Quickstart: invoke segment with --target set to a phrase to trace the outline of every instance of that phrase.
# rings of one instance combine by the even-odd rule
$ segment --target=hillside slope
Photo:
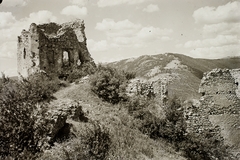
[[[110,130],[111,137],[111,141],[113,145],[110,151],[109,159],[126,159],[131,160],[135,159],[150,160],[148,159],[156,160],[160,159],[165,160],[183,160],[187,159],[183,157],[173,149],[171,145],[161,139],[157,140],[154,140],[143,134],[137,129],[134,123],[133,117],[129,115],[127,110],[123,108],[119,105],[114,105],[104,102],[91,92],[89,81],[87,80],[81,82],[78,84],[72,84],[68,87],[62,89],[54,94],[56,100],[50,103],[57,104],[61,101],[69,101],[74,100],[80,102],[86,115],[90,121],[96,121],[106,127]],[[65,142],[62,144],[58,144],[49,151],[48,150],[42,158],[46,159],[61,159],[62,151],[58,148],[63,148],[64,146],[71,147],[75,145],[75,142],[69,141],[71,142]],[[70,123],[73,125],[74,131],[77,134],[84,132],[84,127],[82,122],[71,121]]]
[[[204,72],[209,71],[215,68],[226,68],[231,69],[240,68],[240,57],[236,57],[210,60],[211,59],[197,59],[189,57],[184,55],[179,54],[167,53],[169,54],[149,55],[141,56],[137,58],[126,59],[108,64],[112,66],[130,72],[135,72],[137,77],[138,78],[145,79],[149,81],[155,81],[164,78],[168,79],[169,83],[169,96],[171,97],[175,95],[184,99],[195,98],[199,98],[198,90],[200,82]]]

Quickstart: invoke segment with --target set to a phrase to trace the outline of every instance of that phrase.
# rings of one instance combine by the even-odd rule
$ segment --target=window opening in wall
[[[69,61],[69,53],[66,51],[64,51],[63,54],[63,66],[66,67],[64,66],[69,66],[70,62]]]
[[[24,47],[23,53],[23,57],[25,60],[26,56],[26,49]]]
[[[81,64],[80,58],[78,61],[77,59],[77,66],[80,66]]]
[[[54,52],[52,51],[50,51],[48,55],[48,61],[50,65],[54,65]]]

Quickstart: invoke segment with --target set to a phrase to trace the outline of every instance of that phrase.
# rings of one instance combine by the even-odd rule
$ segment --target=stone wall
[[[18,51],[17,55],[18,67],[18,71],[22,76],[26,77],[33,73],[43,70],[48,73],[53,71],[54,73],[63,71],[64,68],[73,68],[85,63],[90,63],[95,65],[87,48],[85,32],[84,31],[85,28],[83,20],[74,20],[76,21],[69,22],[59,25],[55,23],[43,24],[41,25],[31,24],[28,31],[23,30],[21,34],[18,38]]]
[[[135,95],[141,95],[151,97],[149,96],[154,96],[159,100],[160,104],[165,105],[168,99],[168,80],[164,78],[154,81],[150,81],[137,79],[132,79],[127,88],[127,91],[128,95],[132,96]]]
[[[225,69],[215,69],[211,71],[206,73],[205,73],[203,77],[199,88],[199,92],[203,94],[199,101],[197,100],[190,103],[185,103],[185,118],[187,119],[188,129],[187,127],[188,132],[200,133],[205,130],[210,130],[214,132],[219,133],[224,139],[224,143],[230,146],[232,153],[236,154],[240,153],[240,108],[239,89],[240,69],[231,70]]]

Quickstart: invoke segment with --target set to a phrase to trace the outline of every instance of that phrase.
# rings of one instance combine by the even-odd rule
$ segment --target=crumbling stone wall
[[[139,79],[133,79],[129,85],[128,84],[127,91],[128,95],[132,96],[135,95],[142,95],[150,97],[150,96],[154,96],[159,100],[160,104],[165,105],[166,105],[168,98],[168,80],[164,78],[163,78],[156,81],[142,81]]]
[[[65,23],[60,25],[53,23],[38,25],[32,23],[28,31],[23,30],[21,34],[18,38],[18,50],[17,55],[18,67],[18,71],[22,76],[26,77],[33,73],[38,71],[43,70],[48,73],[52,72],[54,73],[63,71],[63,69],[68,67],[73,68],[85,63],[90,63],[93,65],[95,65],[87,48],[85,32],[84,31],[85,28],[83,20],[76,20],[74,21]]]
[[[185,104],[185,117],[187,120],[187,131],[201,134],[202,131],[209,129],[213,132],[219,133],[224,139],[224,143],[230,146],[232,153],[236,154],[240,153],[240,100],[238,96],[239,90],[240,69],[233,70],[223,69],[216,69],[204,74],[199,88],[199,92],[203,94],[200,100]]]

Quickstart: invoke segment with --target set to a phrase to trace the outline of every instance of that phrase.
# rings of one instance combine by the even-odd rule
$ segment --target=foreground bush
[[[59,88],[57,80],[54,80],[49,77],[45,75],[40,73],[29,77],[28,79],[23,78],[22,81],[16,82],[7,83],[2,86],[2,93],[0,99],[0,138],[0,156],[3,157],[10,156],[16,158],[24,159],[23,157],[30,154],[34,155],[35,153],[40,151],[41,145],[38,143],[42,136],[46,131],[44,126],[39,126],[35,123],[39,116],[43,116],[46,109],[47,104],[44,104],[44,102],[49,102],[53,97],[53,93]]]
[[[127,78],[131,78],[135,75],[131,74],[127,74],[126,72],[120,71],[114,68],[108,66],[104,66],[100,65],[95,73],[91,76],[90,81],[92,87],[92,91],[98,95],[98,96],[104,100],[113,104],[120,103],[118,102],[123,101],[127,99],[127,97],[125,93],[127,84]]]
[[[40,160],[44,159],[47,160],[57,160],[61,159],[74,160],[80,159],[78,160],[97,160],[95,159],[103,160],[108,159],[110,147],[112,144],[112,140],[111,142],[109,130],[98,122],[94,121],[89,123],[87,128],[85,125],[87,131],[80,136],[76,138],[71,139],[67,142],[60,144],[62,145],[55,143],[55,144],[51,150],[45,152],[39,159]]]

